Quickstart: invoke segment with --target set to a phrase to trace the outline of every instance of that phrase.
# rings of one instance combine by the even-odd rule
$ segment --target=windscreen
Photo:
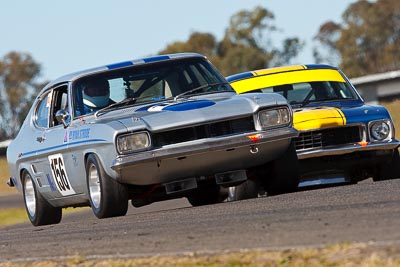
[[[74,83],[74,108],[75,116],[87,115],[95,112],[95,111],[127,99],[134,99],[131,104],[140,104],[166,100],[186,93],[201,94],[210,93],[220,91],[234,91],[222,76],[207,60],[198,58],[174,60],[149,64],[145,64],[119,70],[115,70],[89,77],[84,78]]]

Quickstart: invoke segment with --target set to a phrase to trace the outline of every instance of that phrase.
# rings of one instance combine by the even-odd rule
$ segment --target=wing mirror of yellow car
[[[55,116],[58,123],[61,124],[66,128],[69,126],[70,120],[70,116],[68,112],[62,109],[56,112]]]

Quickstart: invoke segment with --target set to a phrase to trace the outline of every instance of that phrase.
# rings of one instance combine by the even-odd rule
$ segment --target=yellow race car
[[[301,179],[300,186],[349,182],[353,183],[371,177],[375,180],[381,180],[399,177],[399,154],[397,149],[400,143],[395,137],[395,128],[389,112],[382,106],[365,104],[363,100],[349,80],[340,69],[329,65],[312,64],[281,67],[245,72],[227,77],[228,81],[238,94],[259,92],[268,93],[276,92],[284,96],[292,106],[294,114],[294,126],[300,133],[299,137],[293,139],[300,165]]]

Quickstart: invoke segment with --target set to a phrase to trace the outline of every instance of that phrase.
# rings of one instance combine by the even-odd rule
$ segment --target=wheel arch
[[[23,193],[24,187],[23,185],[24,181],[24,173],[26,172],[30,175],[32,179],[31,179],[37,188],[39,188],[38,184],[37,179],[34,179],[35,176],[32,173],[29,169],[30,169],[28,166],[28,168],[25,166],[19,170],[19,177],[18,177],[21,190],[22,194]]]
[[[103,157],[99,156],[99,154],[94,150],[89,150],[84,152],[84,165],[86,169],[86,167],[87,161],[89,156],[92,155],[96,156],[103,169],[106,173],[108,176],[117,181],[119,181],[119,174],[115,171],[108,167],[111,164],[106,164]]]

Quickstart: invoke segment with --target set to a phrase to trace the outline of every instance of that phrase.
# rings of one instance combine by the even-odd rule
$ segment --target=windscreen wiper
[[[114,103],[99,110],[95,112],[95,115],[96,117],[99,116],[103,114],[107,111],[113,108],[118,106],[127,105],[132,102],[133,103],[138,99],[134,97],[127,97],[121,101]]]
[[[178,101],[176,100],[184,96],[185,95],[195,92],[208,87],[212,87],[214,86],[227,84],[229,83],[223,82],[221,83],[215,83],[202,85],[198,87],[192,89],[179,94],[178,95],[174,97],[174,101]]]

